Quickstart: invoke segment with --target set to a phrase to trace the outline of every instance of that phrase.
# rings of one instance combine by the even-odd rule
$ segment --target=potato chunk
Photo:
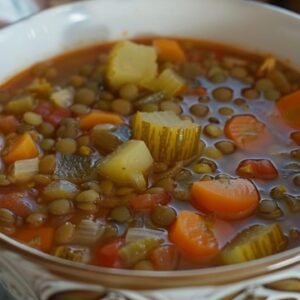
[[[119,185],[126,186],[131,186],[139,190],[144,190],[146,186],[145,174],[153,164],[153,159],[146,145],[143,141],[131,140],[120,146],[116,151],[115,151],[104,159],[97,167],[99,174],[104,177],[109,179]]]

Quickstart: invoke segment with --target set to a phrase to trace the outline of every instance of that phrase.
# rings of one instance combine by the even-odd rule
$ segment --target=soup
[[[300,74],[272,57],[265,57],[217,44],[190,40],[159,38],[120,42],[96,46],[63,55],[30,68],[1,86],[0,93],[1,108],[0,123],[1,166],[0,181],[0,231],[23,243],[60,258],[104,267],[143,270],[166,270],[187,269],[245,262],[274,254],[299,245],[300,179]]]

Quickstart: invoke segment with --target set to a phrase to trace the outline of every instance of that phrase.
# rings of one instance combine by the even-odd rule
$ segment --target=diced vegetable
[[[218,252],[218,243],[214,236],[213,232],[210,230],[202,216],[190,211],[182,211],[178,214],[177,219],[170,229],[169,234],[170,239],[176,246],[182,254],[184,256],[189,260],[197,263],[201,262],[205,259],[209,260],[211,258],[215,256]]]
[[[88,219],[83,219],[85,220],[81,220],[81,221],[76,228],[74,239],[74,243],[76,243],[86,245],[90,245],[94,243],[98,240],[100,239],[104,232],[105,228],[104,226],[100,224]]]
[[[276,66],[276,60],[275,58],[271,56],[272,57],[267,57],[263,62],[260,67],[258,71],[258,75],[261,76],[265,74],[269,74]]]
[[[101,161],[97,167],[99,174],[107,178],[120,185],[129,185],[140,190],[146,189],[146,181],[144,176],[149,169],[153,165],[153,160],[151,155],[147,147],[143,141],[131,140],[123,144],[118,149]]]
[[[0,208],[4,208],[8,209],[16,215],[22,217],[26,217],[36,210],[37,205],[35,201],[35,195],[29,190],[30,191],[16,189],[12,192],[9,188],[0,188]]]
[[[18,181],[24,181],[29,180],[33,176],[38,173],[39,169],[39,159],[37,158],[32,158],[34,159],[19,160],[14,163],[14,174],[13,172],[14,178]]]
[[[135,242],[141,239],[150,238],[154,239],[167,241],[167,234],[165,231],[149,229],[147,228],[129,228],[127,232],[125,241],[126,243],[130,243]]]
[[[150,259],[154,266],[155,270],[166,271],[175,270],[177,267],[179,260],[179,255],[178,251],[174,245],[165,245],[157,248],[153,250],[150,256]]]
[[[165,112],[160,112],[144,113],[138,112],[135,116],[133,122],[133,138],[143,140],[149,148],[150,151],[156,161],[171,163],[182,160],[188,159],[197,154],[199,150],[199,145],[200,127],[189,120],[182,120],[172,112],[167,111]]]
[[[240,179],[222,179],[207,181],[194,182],[191,189],[192,203],[199,209],[215,213],[216,216],[226,219],[239,219],[248,216],[255,211],[256,208],[260,199],[259,194],[254,184],[250,181],[246,179],[238,178]]]
[[[245,150],[252,151],[259,149],[270,142],[270,134],[266,126],[252,115],[236,115],[227,121],[225,125],[224,131],[226,136],[234,141],[236,145]]]
[[[40,97],[48,97],[51,93],[53,88],[51,84],[44,78],[35,78],[31,83],[28,88],[29,91],[33,94]]]
[[[278,172],[276,168],[270,160],[264,159],[246,159],[248,160],[243,160],[239,165],[236,171],[237,175],[247,178],[253,178],[265,180],[272,180],[278,177]]]
[[[158,58],[161,60],[174,62],[177,63],[181,63],[185,61],[186,57],[184,51],[177,41],[173,40],[163,39],[157,39],[153,40],[153,45],[156,49],[158,54]]]
[[[285,96],[280,99],[277,103],[277,107],[281,114],[281,115],[288,125],[295,128],[300,128],[300,90],[297,91],[291,94]]]
[[[185,82],[183,78],[182,78],[171,69],[165,69],[158,77],[150,81],[145,81],[143,84],[144,87],[153,91],[157,92],[161,91],[167,96],[173,96],[184,90],[185,84]]]
[[[50,98],[53,102],[53,103],[59,107],[69,107],[73,104],[74,98],[74,89],[72,88],[64,88],[51,94]]]
[[[134,242],[129,243],[121,248],[119,251],[119,254],[121,258],[123,263],[128,267],[132,266],[136,263],[147,258],[150,255],[151,251],[158,247],[161,243],[162,241],[158,239],[156,239],[145,237],[147,238],[137,240]]]
[[[122,267],[122,263],[119,254],[119,250],[122,246],[123,245],[123,241],[119,239],[116,240],[105,245],[95,249],[95,254],[94,252],[95,258],[95,264],[100,266],[112,268],[118,268]]]
[[[169,194],[165,192],[161,193],[156,193],[150,194],[150,193],[139,195],[131,199],[130,202],[131,207],[136,211],[149,211],[159,205],[164,205],[170,202],[171,198]]]
[[[6,150],[6,154],[3,157],[4,161],[8,164],[10,164],[18,160],[21,160],[33,158],[37,156],[38,156],[38,149],[30,134],[27,132],[22,135],[17,137],[11,145],[10,144]]]
[[[66,180],[58,180],[60,181],[56,181],[52,182],[44,188],[43,194],[50,200],[61,199],[71,199],[75,196],[78,191],[77,186],[74,184]]]
[[[52,253],[54,256],[69,260],[71,261],[83,263],[88,263],[90,260],[90,252],[89,248],[81,246],[72,246],[67,245],[63,246],[59,246],[53,249]]]
[[[18,122],[18,121],[15,116],[11,115],[6,115],[8,116],[1,116],[0,119],[0,132],[4,134],[8,134],[12,132],[15,132],[17,128]]]
[[[56,153],[56,162],[55,167],[54,174],[56,178],[74,181],[81,181],[94,179],[96,176],[96,171],[95,166],[98,158],[91,156],[69,155],[64,155],[60,153]]]
[[[142,45],[139,45],[129,41],[123,41],[118,43],[117,43],[111,51],[109,56],[107,68],[107,78],[109,83],[112,88],[119,88],[125,84],[130,83],[140,84],[145,81],[149,81],[155,78],[157,73],[157,62],[156,64],[157,55],[154,47]]]
[[[54,236],[54,229],[50,227],[41,227],[37,228],[25,228],[20,230],[15,237],[18,240],[30,246],[38,249],[42,251],[47,252],[49,251],[52,245]]]
[[[221,252],[221,261],[225,264],[231,264],[240,263],[264,257],[270,255],[274,254],[285,249],[287,245],[287,238],[285,237],[279,224],[273,224],[268,226],[264,225],[254,225],[243,231],[237,236],[228,244],[224,248]]]
[[[119,115],[107,112],[97,111],[93,111],[88,114],[81,117],[80,120],[80,128],[85,130],[89,130],[91,129],[95,126],[99,124],[120,124],[124,122],[122,118]]]
[[[54,109],[53,109],[50,114],[48,114],[43,117],[45,121],[50,123],[55,126],[59,125],[64,118],[70,117],[71,113],[70,109],[65,107],[58,107]]]

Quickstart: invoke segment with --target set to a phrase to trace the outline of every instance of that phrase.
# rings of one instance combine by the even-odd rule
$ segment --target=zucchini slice
[[[239,234],[229,243],[225,246],[221,252],[221,260],[223,264],[233,264],[240,263],[253,260],[274,254],[284,250],[286,247],[288,242],[287,238],[283,233],[280,225],[276,223],[271,225],[254,225],[250,227],[243,231]]]
[[[189,120],[181,120],[174,112],[168,111],[161,111],[159,112],[155,112],[147,113],[137,112],[133,119],[133,138],[139,140],[143,140],[148,147],[155,161],[168,163],[169,164],[179,161],[191,158],[199,152],[199,144],[200,128],[197,124],[193,123]]]

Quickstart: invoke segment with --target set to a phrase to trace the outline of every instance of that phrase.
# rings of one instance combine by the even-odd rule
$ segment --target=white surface
[[[112,39],[118,39],[124,37],[126,32],[129,37],[149,34],[179,36],[222,41],[242,47],[265,52],[270,52],[282,58],[288,58],[300,68],[300,58],[299,54],[300,42],[300,19],[291,13],[282,13],[278,10],[271,10],[263,6],[239,0],[166,0],[99,0],[79,3],[72,6],[62,6],[41,13],[31,18],[0,31],[1,54],[0,59],[0,83],[19,71],[37,62],[53,56],[66,50],[75,48],[81,45]]]

